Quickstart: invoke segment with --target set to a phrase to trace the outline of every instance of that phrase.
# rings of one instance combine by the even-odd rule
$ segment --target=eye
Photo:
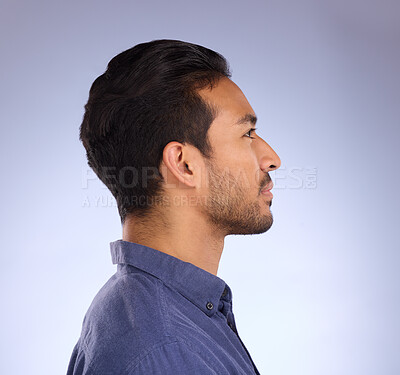
[[[246,132],[244,136],[252,139],[255,139],[255,137],[252,137],[251,134],[256,131],[257,128],[252,128],[247,132]]]

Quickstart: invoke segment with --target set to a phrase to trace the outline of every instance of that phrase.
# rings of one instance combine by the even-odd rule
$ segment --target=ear
[[[176,179],[178,182],[178,186],[192,188],[196,186],[195,175],[194,176],[195,168],[195,161],[196,155],[193,149],[197,150],[194,146],[183,144],[175,141],[171,141],[165,146],[163,152],[163,158],[160,169],[165,181],[169,184],[176,187]]]

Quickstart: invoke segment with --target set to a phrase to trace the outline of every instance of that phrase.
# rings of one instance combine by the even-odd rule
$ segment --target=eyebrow
[[[234,125],[245,125],[250,122],[251,124],[255,125],[257,121],[257,117],[254,115],[249,113],[241,117],[236,123],[235,121]]]

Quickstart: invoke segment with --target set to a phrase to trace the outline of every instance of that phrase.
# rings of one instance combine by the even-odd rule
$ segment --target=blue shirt
[[[120,240],[110,243],[113,264],[118,264],[116,273],[108,280],[95,297],[84,318],[81,335],[73,350],[68,369],[67,375],[95,374],[141,375],[145,374],[174,375],[208,375],[259,374],[250,356],[238,335],[232,310],[232,294],[228,285],[220,278],[200,268],[157,250],[135,243]]]

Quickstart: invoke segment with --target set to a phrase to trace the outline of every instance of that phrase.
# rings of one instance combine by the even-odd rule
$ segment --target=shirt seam
[[[165,319],[163,319],[163,324],[164,332],[165,336],[170,337],[171,337],[170,332],[171,334],[171,324],[169,311],[168,311],[165,293],[164,287],[165,289],[165,284],[162,280],[158,279],[160,287],[160,304],[162,311],[163,317],[165,317]]]
[[[94,372],[96,368],[92,360],[92,356],[90,355],[89,354],[89,349],[85,340],[82,340],[82,346],[80,349],[81,353],[82,351],[84,355],[87,359],[87,361],[85,360],[85,362],[87,362],[87,370],[88,372],[91,370]],[[79,356],[79,351],[78,354]],[[78,355],[77,358],[78,360]]]

